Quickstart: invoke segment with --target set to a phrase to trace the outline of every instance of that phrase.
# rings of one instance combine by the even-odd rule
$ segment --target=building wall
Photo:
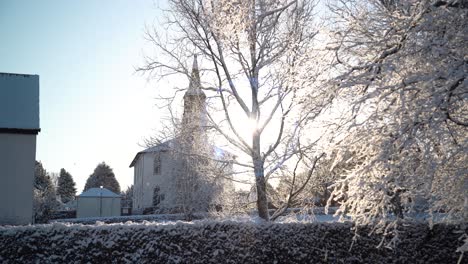
[[[143,196],[142,189],[143,183],[142,185],[143,180],[142,169],[144,165],[142,164],[143,162],[141,158],[139,158],[136,162],[134,166],[134,174],[133,199],[133,203],[132,208],[133,206],[133,212],[139,212],[141,207],[142,202],[141,201]]]
[[[33,215],[33,190],[36,144],[36,135],[29,135],[0,133],[0,224],[27,224],[32,223]]]
[[[14,74],[8,73],[0,73],[0,128],[33,129],[39,129],[39,76],[37,75]]]
[[[160,207],[164,207],[169,208],[176,206],[176,199],[175,180],[176,176],[174,172],[177,167],[177,163],[173,158],[170,151],[160,152],[161,162],[161,169],[159,174],[153,174],[153,163],[147,168],[146,173],[147,178],[151,178],[152,186],[150,186],[150,195],[146,196],[150,198],[150,202],[152,205],[153,199],[154,187],[159,186],[160,190],[159,194],[164,194],[165,198],[160,204]],[[148,160],[153,161],[156,153],[148,153],[145,158]]]
[[[164,200],[162,200],[159,207],[168,209],[177,207],[178,197],[178,188],[176,188],[176,174],[181,166],[180,162],[172,156],[170,151],[163,152],[159,152],[161,160],[161,170],[159,174],[154,174],[154,159],[157,154],[156,152],[141,153],[134,167],[134,196],[133,213],[138,214],[142,213],[144,209],[153,206],[153,200],[154,188],[159,185],[160,189],[160,194],[164,194]],[[216,187],[212,190],[218,194],[222,193],[226,194],[234,191],[234,187],[233,182],[227,179],[220,177],[215,181]],[[224,168],[227,173],[233,171],[232,164],[230,164]],[[214,203],[220,203],[220,201],[211,201]]]
[[[169,152],[159,152],[161,163],[161,169],[159,174],[154,174],[154,159],[156,154],[158,153],[150,152],[141,154],[136,163],[134,169],[134,204],[133,208],[134,212],[139,213],[143,208],[152,207],[154,188],[159,185],[161,192],[159,193],[164,194],[165,198],[161,203],[161,206],[172,207],[175,203],[176,196],[173,188],[174,180],[174,172],[177,166],[176,162],[172,158]]]
[[[77,202],[77,218],[90,217],[100,217],[117,216],[121,216],[121,198],[113,197],[78,197]]]
[[[153,187],[155,183],[155,180],[153,176],[153,161],[152,157],[153,157],[152,153],[146,153],[141,156],[141,158],[144,166],[142,168],[142,197],[141,204],[142,208],[151,207],[152,205],[152,199]],[[162,159],[161,162],[163,162]]]

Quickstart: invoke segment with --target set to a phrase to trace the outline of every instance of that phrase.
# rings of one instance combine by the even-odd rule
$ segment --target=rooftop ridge
[[[21,76],[25,77],[40,76],[37,74],[30,74],[14,73],[0,72],[0,75],[15,76]]]

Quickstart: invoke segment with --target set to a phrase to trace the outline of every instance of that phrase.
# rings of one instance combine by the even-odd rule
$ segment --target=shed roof
[[[91,188],[89,189],[78,196],[79,197],[111,197],[120,198],[121,196],[105,188]]]

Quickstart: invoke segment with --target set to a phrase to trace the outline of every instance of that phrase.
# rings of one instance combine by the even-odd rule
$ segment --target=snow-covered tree
[[[341,73],[333,84],[340,87],[344,97],[352,98],[351,122],[340,142],[343,150],[352,151],[361,162],[349,172],[335,187],[333,195],[343,201],[341,213],[350,215],[358,223],[380,223],[388,229],[387,220],[410,217],[413,212],[422,210],[429,213],[447,212],[447,220],[468,220],[468,179],[467,174],[468,150],[468,82],[467,77],[468,67],[466,53],[468,46],[468,6],[466,1],[398,1],[370,0],[362,1],[344,0],[335,2],[332,8],[335,24],[333,28],[335,41],[329,48],[335,51],[337,68]]]
[[[104,162],[98,164],[93,173],[89,177],[86,182],[84,190],[85,191],[91,188],[98,188],[102,186],[117,194],[121,193],[120,192],[120,186],[114,175],[112,168]]]
[[[40,190],[44,190],[48,188],[53,185],[51,180],[50,177],[40,161],[36,161],[35,164],[35,173],[34,188]]]
[[[56,198],[56,192],[51,180],[47,172],[43,167],[41,162],[36,161],[35,166],[35,179],[33,193],[33,203],[34,219],[36,223],[44,223],[48,221],[52,215],[53,211],[57,209],[59,205],[59,203]]]
[[[59,175],[58,179],[57,188],[57,194],[60,195],[61,200],[63,203],[67,203],[71,200],[73,200],[76,194],[75,182],[74,182],[72,177],[71,174],[64,169],[62,168]]]
[[[291,207],[298,207],[314,205],[325,206],[331,194],[333,184],[350,169],[356,166],[355,162],[351,162],[353,153],[347,153],[348,159],[336,163],[336,154],[334,153],[326,157],[322,157],[315,165],[315,169],[311,169],[304,171],[285,171],[285,175],[281,177],[277,189],[276,187],[279,197],[278,202],[282,203],[289,200]],[[314,166],[312,163],[310,166]]]
[[[60,176],[60,174],[56,172],[50,172],[48,173],[50,178],[53,185],[57,190],[58,187],[58,180]]]
[[[161,35],[156,30],[148,32],[148,38],[158,49],[158,58],[148,57],[145,65],[139,69],[153,76],[162,77],[177,73],[184,74],[190,78],[190,70],[186,61],[196,54],[203,58],[203,88],[209,98],[208,125],[235,150],[248,157],[246,162],[237,163],[249,172],[255,183],[259,217],[269,220],[266,186],[268,179],[273,175],[290,159],[297,156],[299,152],[311,151],[311,143],[300,137],[304,124],[318,116],[331,99],[331,89],[325,91],[316,81],[323,70],[320,66],[324,59],[318,55],[314,47],[320,41],[315,41],[317,30],[314,21],[314,12],[315,2],[310,0],[260,0],[238,1],[218,0],[214,1],[198,0],[170,0],[167,25],[170,34]],[[318,90],[314,95],[314,109],[304,112],[298,107],[303,101],[304,90]]]

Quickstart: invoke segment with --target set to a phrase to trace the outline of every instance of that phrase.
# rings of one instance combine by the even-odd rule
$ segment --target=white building
[[[76,201],[77,209],[77,218],[90,217],[98,217],[121,216],[121,198],[120,196],[105,188],[91,188],[78,196]]]
[[[40,130],[39,121],[39,75],[34,75],[0,73],[0,178],[1,182],[0,187],[0,224],[28,224],[33,222],[33,193],[34,173],[36,149],[36,137]]]
[[[177,153],[183,143],[179,138],[184,138],[186,142],[193,145],[193,142],[197,141],[199,145],[204,145],[210,155],[220,161],[215,164],[218,168],[222,167],[222,171],[232,171],[232,164],[226,161],[233,159],[233,156],[222,150],[205,142],[206,110],[205,102],[206,96],[201,89],[200,80],[196,58],[195,57],[189,88],[184,96],[184,114],[182,120],[182,129],[180,133],[186,135],[181,137],[173,139],[149,148],[137,153],[130,165],[134,170],[133,213],[141,213],[145,208],[154,207],[165,209],[173,209],[180,208],[181,204],[181,197],[186,190],[197,190],[189,197],[195,199],[200,198],[203,190],[203,186],[194,188],[191,186],[181,186],[180,181],[191,180],[187,178],[183,179],[179,178],[184,176],[184,162],[182,161],[181,154]],[[220,177],[215,179],[209,184],[210,192],[220,192],[233,189],[233,182]],[[214,201],[208,206],[217,205]],[[194,148],[192,145],[187,148]]]
[[[173,146],[173,141],[169,141],[154,147],[149,148],[137,153],[130,166],[134,168],[134,177],[133,212],[139,212],[145,208],[152,207],[153,203],[153,197],[155,194],[155,188],[159,187],[159,191],[164,190],[162,193],[158,193],[163,203],[172,203],[176,198],[174,192],[167,192],[165,191],[173,188],[171,179],[172,173],[177,166],[173,160],[170,151]]]

